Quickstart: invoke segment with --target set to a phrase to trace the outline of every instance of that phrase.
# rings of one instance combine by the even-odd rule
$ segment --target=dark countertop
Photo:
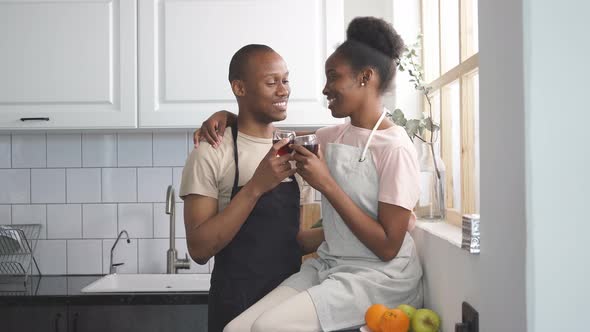
[[[52,276],[34,277],[30,279],[25,288],[23,284],[0,284],[0,306],[7,305],[71,304],[76,305],[172,305],[207,304],[208,292],[177,292],[155,293],[82,293],[81,289],[96,280],[102,277],[102,275],[85,275],[83,276]]]

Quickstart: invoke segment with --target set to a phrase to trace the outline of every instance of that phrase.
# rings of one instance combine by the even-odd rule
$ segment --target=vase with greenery
[[[419,217],[426,219],[444,219],[446,215],[445,195],[445,168],[442,160],[436,150],[435,145],[438,139],[440,128],[433,120],[432,112],[431,87],[427,86],[424,81],[424,74],[419,55],[423,37],[419,36],[414,44],[407,46],[397,64],[399,71],[403,72],[407,71],[410,76],[410,83],[412,83],[415,89],[422,93],[428,105],[428,112],[417,119],[407,119],[402,110],[396,109],[388,115],[394,123],[404,128],[412,141],[416,139],[420,140],[423,144],[421,163],[421,171],[430,174],[428,193],[428,206],[420,211],[418,211]]]

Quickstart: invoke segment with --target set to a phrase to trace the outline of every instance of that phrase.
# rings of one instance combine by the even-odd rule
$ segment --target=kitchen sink
[[[82,289],[82,293],[123,293],[146,292],[208,292],[210,287],[210,274],[109,274],[95,281]]]

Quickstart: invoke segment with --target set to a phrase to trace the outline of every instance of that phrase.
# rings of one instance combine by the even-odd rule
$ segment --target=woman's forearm
[[[304,254],[314,253],[324,240],[324,235],[323,228],[315,228],[313,229],[300,230],[297,236],[297,240]]]

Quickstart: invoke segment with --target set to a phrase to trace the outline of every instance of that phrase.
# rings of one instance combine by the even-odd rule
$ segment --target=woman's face
[[[362,108],[363,101],[366,99],[366,90],[367,86],[361,86],[361,75],[354,72],[348,61],[338,53],[333,53],[326,61],[325,65],[326,83],[322,93],[328,98],[328,107],[331,111],[333,117],[338,118],[342,118],[347,117],[351,114]]]

